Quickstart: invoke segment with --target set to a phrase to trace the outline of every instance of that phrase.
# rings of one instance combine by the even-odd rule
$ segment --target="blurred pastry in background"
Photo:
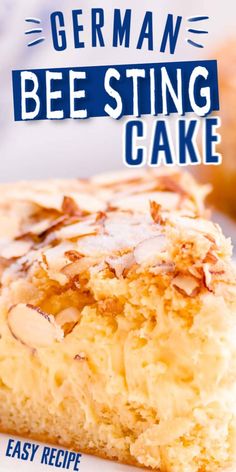
[[[202,166],[198,168],[198,171],[200,179],[212,183],[213,189],[209,198],[211,203],[218,209],[228,214],[232,217],[236,219],[236,131],[236,115],[235,111],[236,105],[236,38],[225,43],[218,49],[214,55],[218,62],[219,87],[220,101],[220,112],[216,113],[220,116],[222,121],[220,130],[221,138],[221,142],[218,147],[218,151],[222,154],[222,164],[219,166]]]

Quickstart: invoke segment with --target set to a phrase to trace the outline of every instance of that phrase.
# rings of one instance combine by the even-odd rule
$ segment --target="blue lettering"
[[[189,156],[191,164],[200,164],[200,157],[198,151],[196,142],[192,142],[195,141],[196,134],[197,130],[196,127],[199,121],[195,120],[190,120],[188,124],[185,120],[179,120],[179,165],[187,165],[187,153]]]
[[[106,46],[105,45],[102,33],[102,29],[104,25],[104,10],[101,8],[93,8],[92,11],[92,47],[97,47],[97,40],[98,38],[99,45],[102,47]]]
[[[62,467],[62,459],[60,459],[61,454],[62,456],[63,457],[65,453],[66,452],[62,450],[58,450],[55,463],[55,467],[59,468]]]
[[[41,463],[47,465],[48,465],[48,457],[50,454],[50,449],[49,447],[45,447],[44,446],[43,451],[41,459]]]
[[[143,164],[144,152],[143,147],[136,147],[136,154],[134,151],[134,144],[133,144],[135,132],[136,132],[136,137],[141,138],[143,138],[144,131],[143,128],[143,122],[138,120],[131,120],[126,123],[125,130],[125,161],[127,165],[132,166],[140,166]]]
[[[153,16],[152,12],[146,12],[143,23],[138,42],[137,47],[137,49],[141,49],[143,45],[144,40],[147,39],[148,41],[148,50],[153,50]]]
[[[24,460],[26,460],[27,461],[29,457],[29,451],[31,448],[31,444],[29,443],[24,443],[23,446],[23,450],[21,455],[21,459]]]
[[[48,463],[50,466],[54,466],[54,460],[56,456],[57,449],[55,448],[51,448],[50,454],[50,458]]]
[[[65,455],[62,467],[65,468],[66,466],[67,459],[69,452],[67,451],[65,451]]]
[[[130,39],[131,17],[131,11],[130,9],[126,9],[123,21],[123,23],[121,19],[121,12],[119,9],[115,9],[114,12],[114,20],[113,41],[113,47],[117,47],[119,42],[120,47],[124,41],[124,47],[128,48],[130,44]]]
[[[73,26],[74,38],[74,42],[75,48],[84,48],[85,46],[84,42],[79,40],[81,39],[79,38],[80,34],[78,34],[84,30],[83,25],[80,25],[79,22],[79,16],[84,12],[80,9],[78,10],[73,10],[72,12]]]
[[[65,26],[63,13],[59,11],[52,13],[50,18],[51,22],[51,26],[53,43],[54,49],[57,51],[62,51],[66,49],[67,47],[66,35],[64,27]],[[57,25],[58,22],[59,28]]]
[[[79,472],[79,467],[81,456],[82,455],[78,453],[76,456],[76,458],[74,466],[74,470],[75,472]]]
[[[10,439],[8,442],[7,448],[6,451],[6,455],[7,457],[11,457],[11,452],[13,449],[13,447],[14,439]]]
[[[74,462],[76,458],[76,454],[74,452],[70,452],[69,455],[67,465],[67,469],[71,468],[70,467],[70,464]]]
[[[175,27],[174,28],[173,21],[173,16],[172,14],[168,14],[162,41],[161,45],[160,52],[164,53],[166,50],[167,42],[169,38],[170,54],[174,54],[180,29],[180,26],[182,21],[182,17],[178,16],[177,18]]]
[[[156,166],[160,164],[159,159],[160,153],[164,153],[165,159],[167,165],[173,165],[173,160],[170,145],[165,121],[161,120],[156,122],[156,126],[154,134],[154,141],[151,159],[150,165],[152,166]]]
[[[214,164],[216,165],[221,163],[221,155],[218,153],[214,153],[214,150],[215,144],[220,142],[220,138],[218,133],[215,132],[214,128],[219,127],[220,125],[220,120],[217,118],[207,118],[206,121],[205,142],[205,163],[208,164]]]
[[[39,445],[32,444],[32,451],[30,461],[33,461],[36,453],[39,448]]]

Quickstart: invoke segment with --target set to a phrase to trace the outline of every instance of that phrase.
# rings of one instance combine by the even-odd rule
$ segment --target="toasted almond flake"
[[[78,260],[63,267],[61,271],[67,278],[72,279],[84,272],[86,272],[89,268],[95,266],[93,265],[99,264],[101,259],[89,257],[82,257],[82,258]]]
[[[100,272],[105,270],[106,269],[106,265],[104,261],[104,260],[102,261],[98,263],[98,262],[94,265],[90,266],[89,270],[90,274],[90,276],[93,276],[91,275],[96,274]]]
[[[91,178],[91,182],[102,186],[109,186],[117,184],[121,185],[125,183],[133,182],[135,180],[142,180],[144,175],[143,171],[137,170],[131,170],[125,169],[127,170],[120,171],[119,173],[115,172],[108,172],[103,174],[99,174]]]
[[[153,273],[154,275],[165,274],[170,274],[174,272],[175,270],[175,264],[172,262],[167,262],[165,263],[161,263],[157,264],[149,269],[149,272]]]
[[[71,245],[66,243],[62,243],[54,247],[48,248],[43,252],[42,256],[43,262],[45,265],[45,269],[47,270],[56,271],[54,272],[59,271],[69,262],[69,258],[67,256],[66,258],[67,251],[71,250]]]
[[[117,198],[122,199],[132,195],[141,194],[148,192],[156,191],[157,189],[157,183],[155,179],[146,180],[142,180],[138,179],[137,180],[133,179],[133,180],[129,182],[121,187],[117,188],[117,195],[116,193]]]
[[[56,323],[53,316],[43,312],[37,307],[27,304],[20,303],[20,304],[13,306],[8,313],[8,326],[13,336],[22,343],[32,348],[37,348],[50,346],[56,341],[63,341],[64,334],[62,330]]]
[[[142,194],[131,195],[121,199],[113,199],[111,203],[116,207],[120,209],[127,210],[132,210],[140,212],[145,213],[149,211],[149,200],[154,201],[161,206],[165,210],[173,210],[178,207],[179,201],[179,195],[175,193],[169,192],[160,192],[149,192]]]
[[[74,250],[70,250],[65,252],[65,257],[69,259],[72,263],[73,262],[77,261],[83,257],[78,251]]]
[[[54,222],[50,219],[45,219],[41,220],[36,222],[37,223],[31,224],[25,228],[25,230],[24,234],[19,236],[20,237],[18,238],[23,237],[27,234],[39,235],[45,232],[50,228],[53,223]]]
[[[38,238],[39,236],[40,240],[45,240],[47,236],[51,235],[51,233],[53,233],[63,225],[67,219],[68,218],[64,215],[50,221],[48,225],[42,232],[38,233]],[[31,233],[32,235],[32,232]]]
[[[59,326],[63,327],[64,324],[73,322],[77,322],[80,318],[80,313],[78,309],[74,307],[69,307],[59,312],[56,316],[56,322]]]
[[[190,266],[188,270],[190,274],[194,276],[196,278],[201,280],[202,278],[202,267],[200,267]]]
[[[179,180],[180,175],[177,173],[171,176],[165,175],[159,177],[160,186],[166,191],[169,191],[177,193],[183,196],[187,195],[187,193],[185,189],[183,188],[179,182],[180,178]]]
[[[203,261],[205,263],[216,264],[218,261],[219,260],[217,256],[211,252],[209,251],[206,255]]]
[[[73,329],[74,327],[78,322],[80,318],[80,313],[78,309],[74,307],[70,307],[63,310],[56,315],[56,322],[63,330],[65,335],[69,334]]]
[[[150,210],[151,216],[154,222],[154,223],[158,223],[160,224],[162,220],[160,213],[161,205],[160,206],[157,202],[151,201],[149,202],[150,206]]]
[[[71,216],[77,215],[81,215],[82,213],[77,204],[72,197],[66,196],[64,196],[62,204],[62,212]]]
[[[206,287],[209,289],[207,290],[211,290],[211,286],[212,276],[210,270],[210,264],[206,263],[204,264],[203,265],[204,280]]]
[[[7,259],[16,258],[18,258],[24,256],[30,250],[32,246],[32,242],[28,241],[21,241],[15,240],[17,241],[12,241],[5,245],[4,245],[0,251],[0,257]]]
[[[79,361],[87,361],[88,359],[84,352],[80,352],[79,354],[75,355],[74,360]]]
[[[99,224],[99,225],[103,225],[107,217],[107,216],[106,212],[102,211],[98,211],[100,212],[97,212],[95,222]]]
[[[101,211],[105,211],[107,206],[107,203],[97,196],[97,197],[91,195],[91,193],[84,193],[74,192],[70,192],[70,196],[75,202],[78,205],[80,209],[89,213],[93,213]],[[91,188],[90,191],[91,192]]]
[[[123,274],[125,270],[130,268],[131,267],[136,263],[133,253],[129,253],[123,255],[119,257],[109,257],[105,259],[105,261],[112,270],[114,270],[116,277],[120,278]]]
[[[55,232],[55,236],[56,238],[65,239],[70,239],[79,238],[83,236],[98,234],[100,227],[99,225],[94,225],[94,219],[91,219],[87,221],[78,222],[64,227]]]
[[[150,213],[152,218],[154,222],[158,224],[162,224],[163,223],[163,219],[161,215],[160,208],[161,210],[161,205],[154,201],[150,201]]]
[[[158,235],[158,236],[147,239],[138,244],[134,251],[134,255],[135,261],[139,264],[150,265],[154,265],[159,261],[162,254],[166,249],[167,241],[165,235]]]
[[[220,269],[218,270],[210,269],[210,273],[214,275],[224,275],[226,273],[225,270],[222,269],[221,271]]]
[[[145,239],[153,237],[160,234],[161,229],[159,225],[153,225],[152,223],[144,221],[135,222],[134,218],[128,218],[124,219],[120,218],[108,218],[105,224],[105,233],[107,236],[111,236],[116,246],[114,246],[114,250],[119,250],[132,249]]]
[[[185,275],[177,275],[172,281],[172,285],[178,290],[190,297],[195,295],[200,288],[200,281],[195,278],[191,276]]]
[[[26,190],[20,195],[18,195],[18,199],[26,200],[46,209],[54,209],[58,211],[62,210],[61,209],[63,198],[61,194],[56,192],[52,193],[48,192],[45,189],[45,192],[35,192],[27,190]]]
[[[112,252],[117,251],[126,247],[126,242],[122,239],[119,243],[115,238],[108,235],[95,235],[93,236],[86,236],[78,240],[76,248],[82,254],[86,256],[95,257],[103,256],[108,255]]]
[[[20,227],[19,229],[20,221],[20,217],[18,214],[17,216],[13,218],[9,217],[9,214],[4,214],[3,210],[1,207],[0,222],[0,238],[13,238],[18,234]]]
[[[189,231],[194,231],[192,232],[200,233],[207,239],[215,245],[220,244],[220,238],[222,234],[220,227],[211,221],[205,219],[199,218],[191,218],[179,216],[174,216],[176,217],[170,219],[174,224],[184,228]]]

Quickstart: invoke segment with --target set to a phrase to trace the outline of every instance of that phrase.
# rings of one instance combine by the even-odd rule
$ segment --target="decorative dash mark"
[[[196,34],[208,34],[208,31],[204,30],[199,30],[190,28],[189,30],[188,28],[188,32]]]
[[[26,46],[30,47],[38,44],[43,42],[44,40],[45,42],[45,37],[41,37],[43,38],[39,38],[27,44],[29,45]]]
[[[196,43],[196,42],[189,39],[187,39],[187,42],[192,46],[199,48],[203,48],[204,46],[202,44]]]
[[[40,24],[41,22],[41,20],[37,18],[33,18],[29,17],[30,18],[25,18],[25,22],[30,22],[28,23],[32,22],[30,23]]]
[[[189,18],[188,19],[189,22],[194,22],[203,21],[209,19],[209,17],[207,16],[198,16]]]
[[[40,27],[34,27],[36,28],[28,29],[29,30],[25,31],[25,35],[38,34],[42,33],[43,31],[44,30]],[[37,39],[31,41],[26,45],[29,47],[31,47],[41,43],[45,41],[45,37],[41,36],[43,37],[35,38]],[[41,24],[41,19],[32,17],[27,17],[29,18],[25,18],[25,22],[34,24],[39,25]]]
[[[37,33],[41,33],[43,31],[42,28],[34,28],[36,29],[27,30],[25,33],[25,35],[27,35]]]
[[[208,30],[189,27],[187,28],[186,28],[188,33],[190,33],[190,35],[198,35],[196,36],[202,35],[206,35],[208,34]],[[192,17],[189,17],[187,21],[191,23],[196,22],[204,21],[209,19],[209,16],[196,16]],[[190,46],[198,48],[204,48],[204,45],[190,38],[186,38],[186,41]]]

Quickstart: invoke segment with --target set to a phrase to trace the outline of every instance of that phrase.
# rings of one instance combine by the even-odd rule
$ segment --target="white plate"
[[[29,441],[28,439],[14,438],[14,436],[8,436],[0,434],[0,471],[3,472],[52,472],[66,472],[64,471],[72,472],[74,467],[67,469],[59,468],[48,465],[42,465],[40,461],[43,449],[45,445],[35,441]],[[79,472],[139,472],[144,469],[123,465],[84,454],[82,454],[81,460],[79,468]],[[39,445],[39,448],[36,453],[33,462],[22,460],[10,457],[6,457],[6,451],[9,439],[13,438],[16,442],[20,440],[22,445],[25,442]],[[58,449],[63,449],[60,447],[54,446]]]

